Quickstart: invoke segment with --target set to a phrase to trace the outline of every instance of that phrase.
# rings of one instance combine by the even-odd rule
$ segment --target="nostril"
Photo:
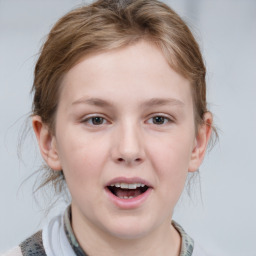
[[[137,162],[141,162],[142,159],[141,158],[129,159],[121,158],[121,157],[116,160],[121,163],[121,162],[125,162],[130,163],[135,162],[139,163]]]

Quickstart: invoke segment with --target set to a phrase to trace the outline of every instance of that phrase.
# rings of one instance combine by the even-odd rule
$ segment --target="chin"
[[[120,239],[129,240],[138,239],[143,237],[150,233],[153,229],[153,225],[142,220],[137,218],[135,221],[133,216],[132,221],[130,218],[126,220],[117,221],[114,219],[112,219],[116,222],[114,222],[112,227],[107,227],[109,233],[113,236]]]

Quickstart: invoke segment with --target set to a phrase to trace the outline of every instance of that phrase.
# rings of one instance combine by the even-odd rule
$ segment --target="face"
[[[83,59],[66,74],[61,85],[61,93],[56,116],[56,133],[49,140],[48,146],[55,154],[54,159],[45,158],[52,169],[62,169],[72,197],[72,218],[82,227],[89,227],[93,230],[119,238],[133,238],[145,236],[157,230],[163,230],[170,227],[170,222],[174,207],[182,192],[188,171],[196,171],[201,161],[197,151],[201,144],[195,136],[195,130],[192,95],[190,85],[188,81],[170,68],[162,53],[157,47],[143,41],[136,44],[120,49],[88,56]]]

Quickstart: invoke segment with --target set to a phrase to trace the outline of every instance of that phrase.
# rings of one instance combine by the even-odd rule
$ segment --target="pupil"
[[[156,124],[163,124],[165,119],[163,118],[165,117],[158,116],[153,118],[153,123]]]
[[[92,123],[95,125],[99,125],[103,123],[103,118],[101,117],[93,117],[92,119]]]

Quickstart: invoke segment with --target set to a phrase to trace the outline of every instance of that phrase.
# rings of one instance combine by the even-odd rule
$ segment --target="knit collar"
[[[66,210],[64,214],[64,229],[68,240],[76,255],[79,256],[88,256],[83,250],[79,244],[74,234],[73,230],[71,226],[71,220],[72,216],[71,212],[71,208],[69,205]],[[172,221],[173,226],[174,226],[181,236],[182,240],[180,256],[192,256],[194,246],[194,242],[192,238],[188,235],[180,225],[174,221]]]

